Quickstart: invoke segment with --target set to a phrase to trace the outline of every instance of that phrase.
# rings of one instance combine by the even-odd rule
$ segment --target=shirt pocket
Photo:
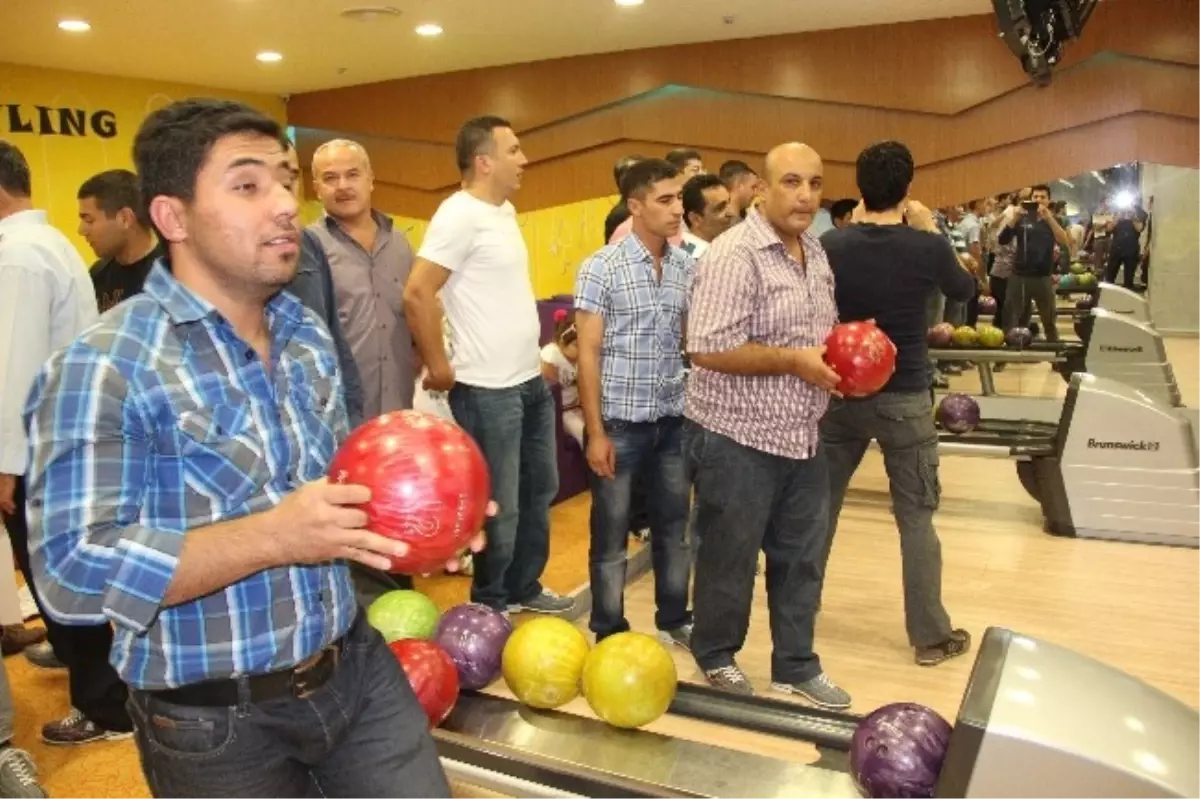
[[[289,390],[293,412],[292,416],[297,427],[300,451],[298,459],[300,481],[312,481],[324,475],[338,445],[336,433],[340,398],[340,384],[331,377],[319,375],[300,382],[293,382]]]
[[[264,444],[255,432],[249,403],[239,405],[215,404],[211,407],[182,411],[177,419],[178,449],[183,475],[189,494],[202,494],[213,506],[228,509],[242,505],[271,480],[271,469],[266,457]]]

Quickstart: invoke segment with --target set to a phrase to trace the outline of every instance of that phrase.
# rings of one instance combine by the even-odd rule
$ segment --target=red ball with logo
[[[392,571],[408,574],[425,574],[439,571],[465,548],[483,526],[490,495],[490,478],[487,464],[477,444],[462,428],[452,422],[430,414],[407,410],[380,415],[355,429],[335,454],[328,471],[331,482],[364,485],[372,491],[370,501],[358,507],[368,515],[367,530],[407,543],[410,549],[404,557],[392,557]]]
[[[860,398],[870,396],[880,391],[887,383],[895,371],[897,350],[895,345],[885,333],[871,322],[850,322],[835,325],[825,342],[826,350],[824,356],[825,362],[841,377],[836,390],[846,397]]]
[[[399,639],[388,645],[400,664],[416,696],[427,716],[431,729],[441,724],[454,708],[459,694],[459,678],[454,662],[438,644],[422,639]]]

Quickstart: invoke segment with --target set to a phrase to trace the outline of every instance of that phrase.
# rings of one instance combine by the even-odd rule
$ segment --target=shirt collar
[[[625,256],[631,260],[653,264],[653,255],[636,234],[632,232],[621,240],[617,245]],[[664,260],[673,263],[678,263],[681,257],[686,257],[685,253],[677,246],[667,242],[666,250],[664,254]]]
[[[199,321],[209,316],[219,317],[215,307],[175,279],[169,268],[169,260],[166,255],[156,260],[145,281],[143,292],[160,304],[174,324],[180,325]],[[304,305],[287,291],[279,291],[265,304],[269,325],[274,330],[276,320],[286,321],[294,326],[304,320]]]
[[[747,242],[754,248],[759,250],[768,249],[774,246],[784,247],[782,240],[775,229],[763,216],[759,209],[752,208],[743,222]],[[815,240],[814,236],[807,230],[800,235],[799,240],[806,253],[811,250]]]
[[[40,224],[44,225],[48,224],[47,211],[35,209],[15,212],[0,221],[0,229],[27,224]]]
[[[390,234],[394,226],[394,222],[391,217],[375,209],[371,209],[371,215],[380,230]],[[333,217],[326,212],[323,217],[323,220],[330,231],[342,231],[344,232],[339,222]]]

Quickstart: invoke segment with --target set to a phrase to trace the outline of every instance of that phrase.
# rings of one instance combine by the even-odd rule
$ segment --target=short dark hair
[[[143,202],[137,175],[128,170],[118,169],[98,173],[84,182],[77,193],[77,199],[82,200],[91,198],[107,217],[112,218],[121,210],[127,208],[133,212],[139,225],[148,228],[152,227],[147,205]]]
[[[674,165],[677,169],[682,170],[690,160],[702,160],[702,157],[698,150],[690,148],[678,148],[672,150],[666,154],[665,160]]]
[[[1038,184],[1031,187],[1031,197],[1034,192],[1042,191],[1045,192],[1048,198],[1052,196],[1052,191],[1049,185],[1043,184]]]
[[[621,193],[624,198],[642,197],[655,183],[677,177],[680,171],[675,165],[665,159],[649,158],[630,165],[621,181]]]
[[[197,177],[214,145],[222,138],[238,134],[256,134],[282,142],[283,134],[279,123],[254,108],[238,102],[211,99],[193,98],[172,103],[150,114],[143,122],[134,139],[133,154],[143,202],[148,205],[156,196],[175,197],[189,202],[194,199]]]
[[[903,143],[896,141],[885,141],[868,146],[860,153],[856,162],[856,181],[867,211],[876,212],[886,211],[897,207],[906,197],[914,176],[914,162],[910,151]]]
[[[720,176],[711,173],[696,175],[688,179],[683,188],[682,195],[682,202],[685,221],[690,213],[703,214],[706,208],[706,201],[704,195],[705,190],[713,188],[727,186]]]
[[[731,186],[744,176],[748,175],[758,177],[758,173],[745,162],[740,160],[729,160],[721,164],[718,173],[720,177],[727,185]]]
[[[845,198],[833,202],[830,211],[831,219],[836,220],[853,213],[858,204],[857,200],[850,198]]]
[[[636,155],[622,156],[614,165],[613,174],[615,183],[619,192],[623,176],[632,164],[645,160],[644,156]]]
[[[0,188],[12,196],[26,198],[31,196],[32,190],[31,174],[27,160],[20,149],[7,141],[0,140]]]
[[[487,146],[494,142],[494,130],[498,128],[512,128],[511,124],[500,116],[486,115],[467,120],[460,128],[456,137],[455,152],[457,167],[464,176],[472,170],[475,157],[481,154]]]

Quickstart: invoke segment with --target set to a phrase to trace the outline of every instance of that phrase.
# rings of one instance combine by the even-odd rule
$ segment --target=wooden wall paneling
[[[670,84],[701,85],[724,90],[942,113],[954,113],[1028,83],[1015,58],[998,39],[992,15],[688,45],[579,57],[428,76],[298,95],[289,101],[289,119],[296,125],[448,143],[465,117],[495,112],[510,119],[522,132]],[[1066,64],[1077,63],[1104,49],[1193,65],[1198,62],[1197,0],[1111,0],[1098,6],[1082,39],[1069,47]]]

